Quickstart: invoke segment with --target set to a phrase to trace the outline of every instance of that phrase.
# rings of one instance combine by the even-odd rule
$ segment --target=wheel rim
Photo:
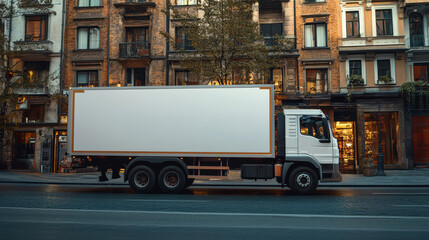
[[[298,185],[298,186],[303,188],[308,187],[311,183],[311,176],[310,178],[309,174],[305,173],[301,173],[297,176],[296,181]]]
[[[164,185],[169,188],[173,188],[177,186],[178,185],[180,180],[179,181],[179,176],[176,172],[172,171],[169,171],[165,173],[163,179]]]
[[[149,177],[148,173],[147,173],[143,171],[139,171],[139,172],[135,174],[134,179],[134,181],[137,187],[141,188],[145,188],[149,183]]]

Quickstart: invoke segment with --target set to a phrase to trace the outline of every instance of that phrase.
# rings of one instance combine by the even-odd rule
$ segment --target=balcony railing
[[[407,38],[406,41],[407,47],[414,48],[421,47],[425,47],[429,46],[429,45],[426,39],[428,39],[428,36],[422,35],[413,35],[409,37],[411,38]]]
[[[138,58],[142,57],[149,56],[150,43],[146,41],[142,41],[140,42],[128,42],[120,43],[119,46],[119,57],[122,58]]]

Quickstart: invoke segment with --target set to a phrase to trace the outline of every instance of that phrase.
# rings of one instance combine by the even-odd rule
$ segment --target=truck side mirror
[[[326,117],[323,117],[322,120],[323,127],[323,131],[324,139],[320,139],[319,142],[324,143],[329,143],[331,142],[330,137],[330,132],[328,120]]]

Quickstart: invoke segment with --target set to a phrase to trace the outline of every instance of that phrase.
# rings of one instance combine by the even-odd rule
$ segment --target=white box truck
[[[318,182],[341,181],[341,176],[338,170],[339,154],[337,141],[333,136],[328,117],[321,110],[307,109],[285,109],[275,112],[274,99],[274,89],[272,85],[233,85],[231,86],[177,86],[102,88],[74,88],[69,91],[68,139],[70,155],[74,158],[88,159],[90,163],[97,166],[104,172],[109,168],[117,172],[119,168],[125,168],[124,181],[128,181],[131,188],[139,193],[149,192],[155,188],[171,193],[178,192],[191,185],[194,179],[226,179],[230,169],[240,169],[242,179],[276,179],[282,186],[286,186],[298,193],[311,193],[317,188]]]

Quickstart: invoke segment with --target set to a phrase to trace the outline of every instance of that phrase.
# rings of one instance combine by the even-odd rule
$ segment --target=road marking
[[[378,195],[429,195],[429,193],[392,193],[380,192],[376,192],[371,194]]]
[[[393,205],[391,206],[402,207],[429,207],[429,205]]]
[[[378,228],[375,226],[374,228],[364,227],[355,227],[351,228],[348,226],[341,227],[319,226],[313,226],[309,227],[303,226],[292,226],[288,225],[278,226],[272,226],[266,225],[262,226],[256,225],[248,226],[226,225],[215,225],[207,224],[198,226],[194,225],[163,224],[146,223],[136,222],[127,223],[121,222],[113,222],[111,223],[103,221],[104,222],[97,222],[93,221],[89,222],[85,221],[75,221],[53,220],[55,221],[47,220],[9,220],[11,219],[1,220],[0,218],[0,222],[4,222],[6,224],[15,223],[42,224],[54,224],[56,227],[60,224],[68,225],[72,224],[90,226],[88,225],[111,226],[117,227],[122,226],[128,227],[132,226],[142,228],[165,228],[171,229],[175,228],[184,229],[186,228],[191,229],[229,229],[233,230],[256,229],[267,229],[276,230],[280,229],[299,230],[322,230],[345,231],[361,231],[384,232],[410,232],[415,233],[419,232],[428,233],[429,230],[425,229],[409,229],[387,228]]]
[[[123,201],[140,202],[167,202],[184,203],[201,203],[210,202],[212,201],[204,200],[174,200],[156,199],[126,199]]]
[[[314,214],[284,214],[262,213],[230,213],[208,212],[189,212],[149,211],[118,210],[105,210],[83,209],[69,209],[47,208],[37,208],[15,207],[0,207],[0,210],[16,210],[39,211],[52,211],[85,212],[108,213],[131,213],[147,214],[184,215],[189,215],[220,216],[236,216],[269,217],[285,217],[308,218],[334,218],[357,219],[414,219],[429,220],[429,217],[417,216],[386,216],[364,215],[336,215]]]

